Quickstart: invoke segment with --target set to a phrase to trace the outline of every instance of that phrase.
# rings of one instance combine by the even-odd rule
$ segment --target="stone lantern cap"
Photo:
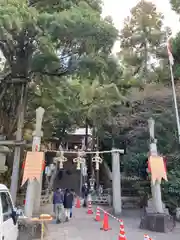
[[[0,146],[0,153],[7,154],[11,151],[10,150],[7,146]]]

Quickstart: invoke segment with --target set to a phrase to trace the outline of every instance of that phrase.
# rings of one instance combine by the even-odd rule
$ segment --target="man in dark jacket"
[[[66,221],[69,221],[70,217],[70,213],[73,205],[73,196],[72,192],[69,191],[69,189],[66,189],[64,196],[64,205],[65,211]]]
[[[87,199],[89,192],[88,184],[86,182],[82,187],[82,196],[84,200],[83,207],[86,207],[87,205]]]
[[[63,201],[64,203],[64,195],[61,189],[57,188],[58,189],[54,192],[53,199],[53,203],[55,208],[56,222],[56,223],[60,223],[63,219],[64,211]]]
[[[73,201],[72,205],[74,206],[75,194],[75,193],[74,189],[71,189],[70,192],[72,193],[73,197]],[[72,218],[72,207],[70,210],[70,218]]]

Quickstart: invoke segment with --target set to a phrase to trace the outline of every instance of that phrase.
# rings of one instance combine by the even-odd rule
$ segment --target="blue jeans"
[[[70,218],[72,218],[72,207],[70,210]]]

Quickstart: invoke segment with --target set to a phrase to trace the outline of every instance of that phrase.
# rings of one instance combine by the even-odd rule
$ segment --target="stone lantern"
[[[6,161],[6,157],[9,152],[9,148],[5,146],[0,146],[0,174],[5,172],[9,169],[8,168],[7,166],[5,166]]]
[[[6,157],[7,155],[10,151],[8,147],[4,146],[0,146],[0,174],[6,172],[8,169],[7,165],[6,167],[5,165],[6,161]],[[3,140],[5,140],[5,137],[2,133],[2,126],[0,129],[0,141]]]
[[[91,192],[94,191],[95,183],[95,179],[93,175],[92,175],[90,179],[89,180],[90,186],[90,190]]]

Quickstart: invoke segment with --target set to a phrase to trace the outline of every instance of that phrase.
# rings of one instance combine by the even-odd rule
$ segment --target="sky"
[[[103,16],[107,16],[108,15],[112,16],[115,25],[117,29],[122,29],[124,20],[130,13],[130,9],[136,5],[139,1],[140,0],[103,0],[104,4],[103,11]],[[171,6],[170,5],[169,0],[152,0],[150,1],[157,5],[157,11],[163,13],[164,17],[165,17],[164,22],[165,25],[170,27],[172,30],[173,35],[175,35],[179,30],[180,32],[180,24],[179,17],[171,10]],[[117,46],[115,46],[115,51],[117,50]]]

